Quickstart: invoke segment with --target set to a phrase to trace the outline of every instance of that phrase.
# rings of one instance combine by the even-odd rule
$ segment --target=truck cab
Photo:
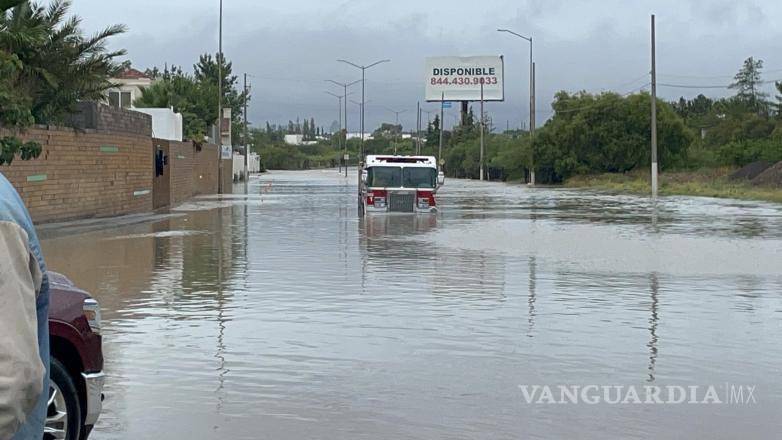
[[[358,203],[359,214],[399,212],[404,213],[436,213],[438,209],[436,194],[438,190],[444,183],[444,174],[438,171],[435,156],[428,156],[368,155],[360,172]]]

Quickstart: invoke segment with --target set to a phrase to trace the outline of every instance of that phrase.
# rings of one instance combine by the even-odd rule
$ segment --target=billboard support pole
[[[416,155],[420,155],[421,145],[420,135],[421,117],[420,102],[421,101],[417,102],[417,108],[416,131],[416,141],[415,143],[416,147]]]
[[[439,128],[439,140],[438,159],[437,157],[438,163],[438,168],[442,172],[443,162],[442,153],[443,143],[444,121],[444,92],[442,92],[441,103],[440,115]]]
[[[479,162],[480,170],[480,180],[483,181],[484,179],[484,85],[482,77],[481,80],[481,88],[480,111],[480,158]]]

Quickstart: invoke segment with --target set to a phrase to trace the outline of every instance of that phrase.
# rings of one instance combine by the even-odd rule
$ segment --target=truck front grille
[[[389,199],[389,211],[394,212],[414,212],[415,194],[411,193],[391,193]]]

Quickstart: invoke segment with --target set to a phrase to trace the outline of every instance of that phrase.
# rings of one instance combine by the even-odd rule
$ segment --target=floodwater
[[[94,439],[516,439],[779,438],[782,417],[782,205],[682,197],[663,198],[655,207],[649,199],[596,192],[449,180],[440,195],[441,212],[435,216],[380,216],[358,219],[354,172],[347,180],[331,171],[271,172],[251,181],[248,196],[239,184],[233,196],[199,198],[152,222],[93,231],[68,228],[44,231],[47,263],[93,293],[103,307],[107,385],[104,411],[94,434]],[[714,386],[719,393],[732,386],[755,387],[745,402],[696,404],[527,403],[521,385],[560,386]]]

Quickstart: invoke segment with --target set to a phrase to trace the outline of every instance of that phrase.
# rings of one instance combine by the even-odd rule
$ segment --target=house
[[[106,92],[109,105],[114,107],[129,108],[133,107],[133,102],[141,96],[141,89],[153,85],[154,79],[142,72],[129,66],[128,68],[115,78],[109,79],[114,86]]]
[[[286,134],[284,137],[284,142],[289,145],[303,145],[304,143],[304,136],[301,134]]]

